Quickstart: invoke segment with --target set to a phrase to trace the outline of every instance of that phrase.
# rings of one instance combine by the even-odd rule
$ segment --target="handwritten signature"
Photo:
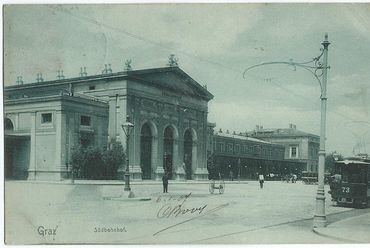
[[[207,206],[207,204],[204,205],[199,207],[187,208],[183,207],[182,203],[173,207],[172,206],[171,204],[164,204],[159,210],[157,214],[157,217],[160,218],[168,218],[172,216],[177,217],[181,214],[181,215],[190,214],[195,214],[193,213],[201,214]]]
[[[184,207],[185,202],[190,198],[191,194],[191,193],[187,194],[186,194],[178,196],[173,196],[171,195],[168,197],[159,196],[156,201],[158,203],[163,202],[161,203],[166,203],[158,210],[157,214],[157,218],[161,218],[178,217],[179,215],[192,214],[201,214],[207,206],[207,204],[197,207],[192,207],[190,208]],[[173,205],[173,204],[178,204],[174,206]]]
[[[203,214],[198,216],[194,216],[194,217],[181,222],[179,222],[175,224],[162,229],[154,233],[153,236],[155,236],[163,232],[172,228],[188,222],[189,222],[198,218],[200,218],[217,211],[229,205],[229,203],[224,203],[226,204],[222,204],[214,208],[209,210]]]
[[[157,214],[157,218],[161,219],[162,218],[168,218],[173,217],[175,218],[181,215],[193,215],[193,217],[184,221],[179,222],[175,224],[162,229],[154,233],[153,236],[155,236],[169,229],[202,217],[212,213],[221,209],[229,205],[229,203],[219,205],[211,209],[210,210],[207,204],[195,207],[185,207],[184,204],[190,197],[191,193],[179,196],[171,196],[166,198],[160,197],[155,202],[164,202],[165,204],[158,210]],[[171,205],[176,202],[175,206]],[[207,209],[209,211],[204,211]]]

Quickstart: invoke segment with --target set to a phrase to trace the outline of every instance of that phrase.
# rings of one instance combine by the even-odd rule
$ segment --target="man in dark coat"
[[[163,184],[163,193],[168,193],[168,177],[167,173],[165,173],[162,178]]]

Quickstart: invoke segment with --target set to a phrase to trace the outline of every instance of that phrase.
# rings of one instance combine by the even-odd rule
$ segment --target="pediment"
[[[168,67],[164,68],[160,68],[145,70],[141,70],[128,72],[128,78],[133,81],[136,81],[141,83],[148,84],[154,87],[162,88],[174,93],[182,95],[190,96],[196,98],[200,98],[208,101],[212,99],[213,95],[205,88],[202,86],[183,71],[177,67]]]

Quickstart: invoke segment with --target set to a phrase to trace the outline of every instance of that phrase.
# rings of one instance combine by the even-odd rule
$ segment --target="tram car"
[[[331,194],[332,201],[336,202],[339,205],[344,205],[356,207],[368,207],[370,200],[370,160],[359,159],[355,158],[351,158],[341,161],[336,161],[334,165],[334,169],[330,181],[330,189],[329,193]]]

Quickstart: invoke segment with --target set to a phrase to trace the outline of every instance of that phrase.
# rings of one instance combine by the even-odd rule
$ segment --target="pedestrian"
[[[297,175],[295,174],[293,174],[293,177],[292,182],[295,183],[296,183],[297,179]]]
[[[162,178],[163,184],[163,193],[168,193],[168,177],[167,173],[165,173]]]
[[[260,188],[262,189],[263,188],[264,178],[263,174],[259,174],[259,178]]]
[[[234,175],[233,176],[233,172],[234,171],[230,170],[229,177],[231,181],[233,181]]]

